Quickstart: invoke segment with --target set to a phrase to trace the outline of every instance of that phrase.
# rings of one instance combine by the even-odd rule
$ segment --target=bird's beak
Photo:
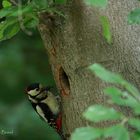
[[[28,92],[27,88],[23,91],[27,94],[28,94]]]

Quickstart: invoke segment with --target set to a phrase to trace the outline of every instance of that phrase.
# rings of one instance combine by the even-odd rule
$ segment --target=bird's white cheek
[[[32,96],[35,96],[39,93],[35,90],[32,90],[27,93]]]
[[[46,119],[44,114],[41,108],[37,105],[36,108],[37,113],[47,122],[49,121]]]

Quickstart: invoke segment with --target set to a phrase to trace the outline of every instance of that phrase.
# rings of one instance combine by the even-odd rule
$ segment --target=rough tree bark
[[[102,90],[105,84],[84,68],[94,63],[99,63],[103,65],[107,68],[113,71],[121,73],[125,78],[139,88],[140,88],[140,27],[127,25],[127,16],[130,11],[135,8],[140,6],[139,2],[135,0],[109,0],[109,4],[106,10],[102,10],[85,5],[81,0],[73,0],[64,6],[60,8],[66,15],[66,19],[61,18],[57,15],[53,15],[46,13],[40,16],[40,21],[39,29],[49,55],[50,61],[56,82],[58,87],[62,93],[68,94],[68,96],[63,96],[63,126],[65,133],[71,133],[75,128],[86,125],[87,123],[82,117],[82,113],[89,105],[97,103],[105,103],[106,101],[104,96]],[[110,45],[108,44],[102,35],[102,31],[100,22],[99,17],[102,15],[106,15],[110,20],[113,38],[113,43]]]

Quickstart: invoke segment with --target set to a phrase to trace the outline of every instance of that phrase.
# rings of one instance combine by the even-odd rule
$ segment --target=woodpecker
[[[53,92],[52,91],[52,87],[44,87],[39,83],[34,83],[30,85],[26,88],[26,93],[28,97],[28,98],[32,105],[35,110],[41,118],[57,131],[61,137],[63,137],[62,132],[62,124],[61,107],[60,98],[59,96],[55,96]]]

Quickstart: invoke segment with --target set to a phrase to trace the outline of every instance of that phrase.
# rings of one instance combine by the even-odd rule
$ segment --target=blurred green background
[[[21,32],[17,34],[14,38],[1,42],[0,43],[0,140],[25,140],[29,139],[36,140],[58,140],[59,136],[55,134],[53,130],[44,122],[42,121],[33,109],[27,98],[25,94],[25,88],[30,84],[35,82],[39,82],[45,85],[51,85],[51,86],[55,85],[52,75],[50,67],[48,61],[47,54],[39,34],[37,30],[33,30],[33,35],[29,36]]]

